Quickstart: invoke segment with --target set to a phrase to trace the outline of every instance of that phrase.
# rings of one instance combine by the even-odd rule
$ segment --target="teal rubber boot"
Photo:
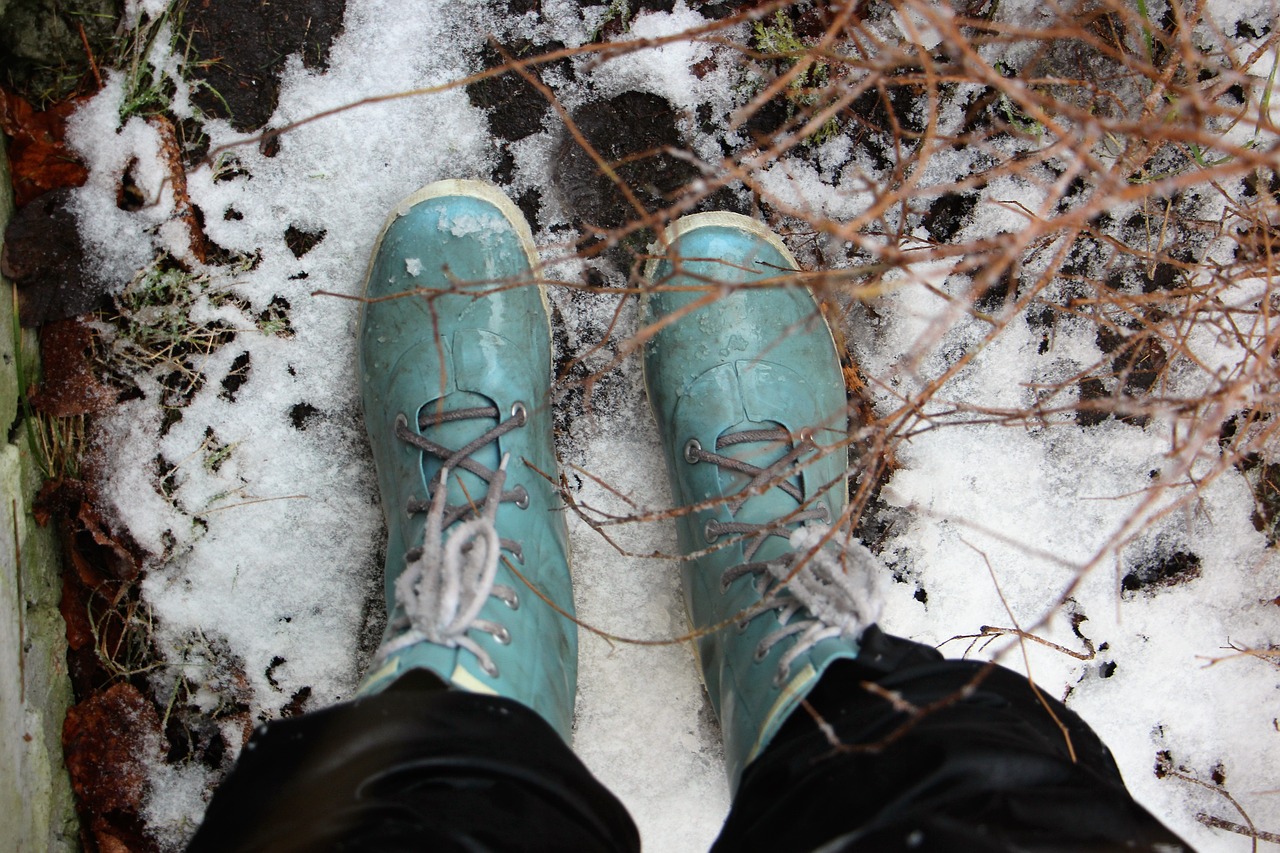
[[[551,481],[556,469],[550,410],[550,327],[543,289],[533,281],[537,258],[529,227],[518,209],[495,187],[478,181],[432,183],[398,205],[383,228],[368,269],[360,328],[359,366],[365,418],[377,469],[387,527],[386,586],[388,621],[383,643],[359,693],[377,693],[409,669],[428,670],[452,688],[509,697],[535,709],[569,741],[576,688],[577,643],[563,506]]]
[[[753,220],[729,212],[687,215],[670,226],[649,265],[645,321],[659,328],[645,348],[645,382],[661,435],[677,507],[685,597],[693,627],[704,633],[694,641],[707,690],[722,727],[730,782],[735,790],[744,767],[757,756],[834,660],[855,657],[871,603],[824,543],[835,537],[828,525],[841,516],[847,501],[847,410],[843,377],[831,333],[811,292],[791,275],[799,267],[779,238]]]

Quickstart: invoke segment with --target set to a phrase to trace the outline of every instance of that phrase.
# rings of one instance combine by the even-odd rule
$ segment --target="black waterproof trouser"
[[[760,757],[748,766],[714,851],[1019,851],[1188,850],[1187,846],[1130,797],[1107,748],[1079,717],[1051,698],[1037,696],[1025,678],[998,666],[944,659],[931,648],[872,629],[864,635],[859,658],[832,665],[808,699],[813,712],[798,710]],[[409,674],[380,694],[259,727],[212,801],[190,851],[638,851],[637,830],[620,802],[603,787],[539,715],[510,700],[440,689],[433,677]]]

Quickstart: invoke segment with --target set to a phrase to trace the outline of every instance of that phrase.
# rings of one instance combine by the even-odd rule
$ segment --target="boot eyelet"
[[[735,627],[738,634],[744,634],[750,626],[750,620],[743,620],[738,622],[737,622]]]
[[[517,420],[517,425],[522,426],[527,422],[528,414],[526,405],[521,401],[517,401],[511,406],[510,414],[513,419]]]
[[[526,489],[521,485],[517,485],[514,491],[517,493],[514,503],[518,509],[524,510],[528,508],[530,504],[530,497]]]
[[[821,523],[830,524],[832,519],[831,509],[826,503],[820,503],[817,508],[821,514],[818,519]]]
[[[768,656],[769,649],[760,644],[756,648],[753,657],[755,662],[760,663]]]
[[[408,417],[403,413],[397,413],[394,422],[394,428],[397,430],[408,427]]]
[[[517,593],[513,588],[503,585],[495,585],[491,593],[492,596],[497,598],[511,610],[514,611],[519,609],[519,598]]]
[[[797,443],[804,444],[814,444],[814,438],[815,432],[812,427],[803,427],[797,433]]]
[[[702,450],[702,446],[696,438],[691,438],[686,442],[683,452],[683,456],[686,462],[690,464],[697,464],[700,460],[696,454]]]
[[[505,627],[499,626],[497,631],[494,632],[493,636],[496,642],[505,646],[511,644],[511,634]]]
[[[719,537],[719,524],[715,519],[710,519],[704,526],[704,539],[708,544],[715,543]]]

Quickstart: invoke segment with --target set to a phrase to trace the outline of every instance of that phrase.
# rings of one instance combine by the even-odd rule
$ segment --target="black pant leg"
[[[1042,697],[1069,734],[1075,761],[1062,731],[1024,677],[1002,667],[971,661],[945,660],[935,649],[885,634],[873,627],[865,634],[858,659],[833,664],[808,699],[842,745],[837,748],[803,708],[796,711],[763,754],[746,769],[729,817],[713,851],[955,851],[1175,851],[1191,849],[1130,797],[1109,750],[1081,718],[1050,697]],[[914,715],[887,699],[890,694],[917,708],[934,707],[929,713]],[[869,691],[864,683],[877,684],[884,696]]]
[[[187,853],[247,851],[538,851],[639,851],[638,832],[620,802],[599,783],[541,716],[514,701],[441,689],[433,679],[409,675],[379,694],[260,727],[214,796]]]

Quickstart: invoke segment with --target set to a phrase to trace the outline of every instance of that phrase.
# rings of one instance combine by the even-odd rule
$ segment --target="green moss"
[[[754,48],[759,51],[780,58],[789,59],[792,65],[802,57],[806,49],[794,30],[794,26],[783,10],[777,10],[772,24],[761,21],[754,22]]]
[[[785,74],[809,55],[810,50],[796,34],[793,23],[783,10],[778,10],[771,24],[761,20],[754,23],[752,47],[770,58],[779,74]],[[796,75],[789,83],[784,94],[787,101],[790,116],[799,113],[812,114],[822,107],[823,95],[830,82],[830,65],[820,60],[813,60],[803,72]],[[840,133],[840,124],[833,115],[801,143],[806,146],[821,145]]]
[[[4,82],[40,110],[93,86],[89,55],[102,67],[102,58],[109,54],[115,41],[119,15],[118,3],[114,0],[9,0],[0,3],[0,54],[4,59],[0,66]]]

